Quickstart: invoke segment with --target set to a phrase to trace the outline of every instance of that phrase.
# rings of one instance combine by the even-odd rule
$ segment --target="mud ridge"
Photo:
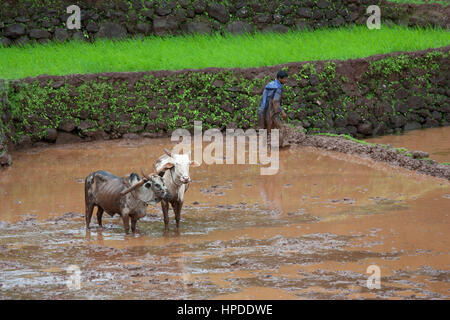
[[[288,142],[295,145],[308,146],[333,151],[360,156],[364,158],[368,158],[404,168],[415,171],[419,173],[450,180],[450,166],[439,163],[431,159],[416,159],[408,155],[416,152],[401,152],[394,147],[378,144],[365,144],[350,140],[344,137],[336,136],[312,135],[305,134],[302,130],[287,127],[286,132]]]

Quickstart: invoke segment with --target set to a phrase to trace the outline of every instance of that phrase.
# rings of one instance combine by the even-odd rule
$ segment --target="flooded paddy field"
[[[438,128],[431,128],[418,130],[408,131],[403,134],[397,135],[389,135],[366,139],[367,142],[373,143],[390,144],[398,148],[405,148],[409,150],[421,150],[429,153],[430,158],[438,162],[445,162],[450,163],[450,127],[440,127]]]
[[[164,236],[164,224],[160,204],[148,208],[146,217],[139,221],[137,235],[125,235],[121,218],[104,216],[104,229],[97,228],[95,216],[89,230],[85,230],[84,211],[84,178],[93,171],[103,169],[120,176],[139,171],[140,166],[150,172],[155,161],[172,143],[167,139],[101,141],[71,145],[36,148],[14,153],[14,165],[0,172],[0,299],[368,299],[448,299],[450,295],[450,216],[450,183],[446,180],[427,176],[355,156],[299,146],[280,151],[280,170],[276,176],[261,176],[258,165],[204,165],[191,169],[192,182],[186,195],[181,217],[181,231],[175,234],[174,212],[170,212],[170,233]],[[381,289],[367,289],[367,267],[377,265],[381,272]],[[78,289],[67,284],[73,274],[68,269],[70,265],[79,269],[80,281]],[[450,160],[443,154],[442,162]],[[433,152],[417,146],[418,150]]]

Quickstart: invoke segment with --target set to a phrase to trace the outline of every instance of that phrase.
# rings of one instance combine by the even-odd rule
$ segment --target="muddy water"
[[[170,143],[166,139],[96,142],[36,149],[14,153],[14,166],[0,172],[0,299],[7,299],[325,299],[351,299],[372,298],[395,299],[446,299],[450,298],[449,241],[450,186],[449,182],[348,155],[323,151],[308,147],[292,147],[280,153],[280,170],[277,176],[260,176],[260,167],[252,165],[205,165],[191,169],[192,183],[186,195],[179,235],[174,232],[174,218],[171,212],[171,232],[165,236],[160,206],[150,207],[147,216],[138,222],[138,235],[124,236],[121,220],[104,216],[104,229],[85,230],[83,215],[84,209],[84,176],[95,170],[104,169],[121,176],[145,167],[149,172],[155,160]],[[381,289],[367,289],[368,265],[377,265],[381,272]],[[71,264],[80,269],[80,287],[67,286],[74,275],[66,270]]]
[[[412,151],[421,150],[429,153],[431,159],[440,162],[450,162],[450,126],[445,127],[408,131],[400,135],[388,135],[374,138],[366,139],[366,141],[373,143],[390,144],[398,148],[402,147]]]

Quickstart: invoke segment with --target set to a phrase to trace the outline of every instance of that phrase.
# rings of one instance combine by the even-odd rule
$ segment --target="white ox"
[[[170,196],[168,200],[161,200],[162,209],[164,216],[165,232],[169,232],[169,218],[168,214],[169,208],[169,203],[171,204],[174,211],[176,223],[176,230],[179,231],[179,224],[184,198],[184,194],[187,190],[191,181],[189,170],[190,166],[200,166],[196,161],[190,160],[190,152],[186,154],[174,154],[166,149],[164,148],[165,155],[160,156],[155,164],[155,169],[158,174],[163,177],[163,180]]]

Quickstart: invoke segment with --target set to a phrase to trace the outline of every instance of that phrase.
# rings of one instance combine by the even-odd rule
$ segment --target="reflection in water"
[[[283,211],[282,202],[282,197],[283,189],[281,183],[281,175],[267,176],[266,175],[259,177],[259,184],[260,194],[262,202],[265,206],[274,210],[282,212]]]
[[[84,224],[84,177],[93,171],[103,169],[122,176],[142,168],[151,170],[154,162],[170,144],[167,139],[97,142],[37,149],[16,152],[14,165],[0,173],[0,268],[0,297],[5,299],[106,298],[114,299],[139,298],[154,299],[263,298],[448,298],[448,267],[450,186],[448,182],[347,155],[294,146],[280,152],[280,172],[274,176],[261,176],[258,165],[205,165],[191,170],[192,184],[186,194],[179,235],[174,233],[174,218],[171,210],[171,231],[165,236],[160,205],[149,207],[147,216],[139,222],[137,235],[125,235],[119,218],[105,218],[103,229],[95,228],[86,232]],[[383,276],[382,289],[376,292],[365,289],[366,267],[372,263],[380,266]],[[67,290],[65,268],[72,264],[79,265],[82,275],[82,289],[77,291]]]

